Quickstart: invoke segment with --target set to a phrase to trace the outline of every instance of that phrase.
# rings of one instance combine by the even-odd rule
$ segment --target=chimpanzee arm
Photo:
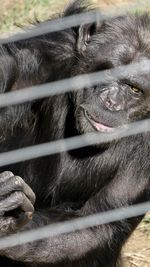
[[[116,258],[117,258],[123,243],[135,227],[139,221],[137,218],[128,220],[124,220],[117,222],[99,226],[53,237],[47,237],[47,239],[37,241],[1,251],[1,254],[18,261],[40,263],[40,262],[53,263],[84,258],[91,251],[98,250],[107,264]],[[65,220],[78,216],[82,216],[96,213],[97,212],[110,210],[116,208],[133,204],[144,200],[145,192],[146,188],[149,188],[150,184],[149,178],[137,177],[134,169],[134,175],[127,173],[114,178],[113,180],[98,193],[86,202],[82,209],[77,212],[70,214],[69,212],[65,213],[58,211],[50,211],[44,214],[41,212],[35,212],[32,221],[21,229],[24,230],[36,228],[39,226],[43,226],[49,223]]]

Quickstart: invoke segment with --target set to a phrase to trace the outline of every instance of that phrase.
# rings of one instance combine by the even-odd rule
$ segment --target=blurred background
[[[69,1],[70,0],[0,0],[0,31],[3,32],[14,30],[16,29],[16,25],[28,25],[30,21],[31,22],[34,22],[36,17],[40,20],[44,20],[50,18],[52,15],[63,11],[64,7],[66,6]],[[98,6],[103,10],[105,10],[109,9],[109,11],[113,10],[117,12],[119,8],[124,9],[128,9],[130,4],[131,5],[136,5],[134,6],[133,6],[133,10],[141,10],[145,8],[145,3],[150,1],[148,0],[147,1],[141,0],[93,0],[92,2]],[[150,7],[150,2],[149,4],[149,9]]]

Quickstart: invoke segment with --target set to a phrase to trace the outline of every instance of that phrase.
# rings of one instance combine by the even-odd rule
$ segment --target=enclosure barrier
[[[67,92],[74,90],[79,90],[85,87],[89,87],[98,83],[104,83],[114,81],[125,76],[127,72],[134,73],[146,73],[149,69],[149,60],[143,60],[142,64],[132,64],[125,66],[121,66],[108,71],[95,72],[95,73],[79,75],[72,78],[23,89],[21,90],[3,94],[0,95],[0,109],[9,105],[14,105],[37,99]],[[10,236],[0,238],[0,249],[3,249],[19,245],[49,237],[67,233],[91,227],[137,216],[145,214],[146,212],[150,210],[150,201],[143,203],[134,205],[91,215],[82,218],[72,219],[69,221],[52,224],[33,230],[17,233]],[[150,119],[132,123],[114,130],[110,133],[106,134],[100,133],[92,133],[75,137],[65,139],[28,147],[0,154],[0,166],[2,166],[43,156],[50,155],[82,147],[84,147],[98,143],[102,143],[145,132],[150,131]],[[79,14],[42,23],[38,26],[25,30],[25,32],[16,34],[12,36],[0,40],[0,44],[4,44],[15,41],[35,37],[47,33],[51,33],[82,24],[93,22],[97,20],[99,21],[104,19],[106,15],[91,11],[84,14]],[[133,10],[140,7],[145,8],[150,7],[149,0],[145,1],[141,0],[136,4],[130,4],[126,10],[120,9],[118,10],[119,14]],[[107,16],[112,16],[116,13],[115,9],[107,12]]]

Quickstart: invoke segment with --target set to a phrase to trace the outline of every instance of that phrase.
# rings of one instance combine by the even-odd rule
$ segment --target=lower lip
[[[106,126],[106,125],[99,123],[95,121],[91,118],[90,119],[86,111],[85,112],[85,116],[95,129],[100,132],[111,132],[115,129],[114,128]]]
[[[94,129],[95,127],[97,131],[102,132],[112,132],[114,128],[106,126],[100,123],[98,123],[92,120],[91,122],[94,127]]]

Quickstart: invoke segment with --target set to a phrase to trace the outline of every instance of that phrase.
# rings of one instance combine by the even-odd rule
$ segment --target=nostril
[[[103,92],[100,96],[101,103],[108,109],[112,111],[118,111],[122,110],[122,106],[120,102],[121,101],[116,101],[119,99],[113,98],[115,97],[109,94],[107,93],[109,92]]]
[[[112,102],[109,100],[107,100],[103,103],[105,103],[106,107],[108,107],[108,108],[112,106]]]
[[[107,108],[112,111],[120,111],[122,109],[120,104],[117,104],[115,101],[108,99],[107,100],[103,102],[106,107]]]
[[[121,106],[122,105],[115,105],[114,107],[116,112],[117,111],[123,110]]]

